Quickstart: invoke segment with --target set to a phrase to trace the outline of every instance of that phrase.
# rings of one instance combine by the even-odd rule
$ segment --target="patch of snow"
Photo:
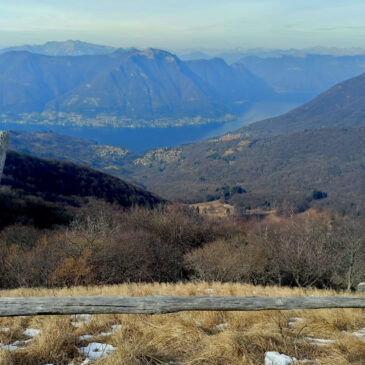
[[[122,329],[122,325],[111,325],[112,329],[111,332],[101,332],[100,334],[94,335],[83,335],[78,338],[82,341],[85,340],[88,340],[92,338],[97,336],[101,336],[105,337],[110,336]],[[79,323],[77,322],[76,322],[77,324]]]
[[[26,340],[18,340],[14,342],[13,343],[8,345],[3,345],[5,344],[0,343],[0,347],[7,351],[14,351],[18,349],[22,346],[31,342],[32,340],[33,339],[30,339]]]
[[[121,330],[122,329],[122,325],[113,325],[111,326],[112,328],[112,332],[115,333]]]
[[[10,332],[10,328],[1,328],[0,331],[3,332]]]
[[[365,327],[358,330],[359,331],[352,332],[342,331],[343,333],[355,336],[359,339],[361,340],[365,340]]]
[[[298,317],[294,317],[289,319],[291,320],[288,322],[288,324],[290,327],[294,327],[297,323],[303,320],[302,318]]]
[[[86,357],[86,359],[83,363],[84,364],[86,360],[90,361],[99,359],[107,356],[117,349],[113,346],[112,345],[94,342],[93,343],[89,343],[86,347],[82,347],[79,349],[80,353]],[[86,364],[88,363],[87,361]]]
[[[70,323],[75,327],[81,327],[91,322],[93,318],[93,316],[89,314],[75,314],[77,315],[73,315],[69,316],[74,320]]]
[[[26,329],[23,333],[25,335],[29,337],[35,337],[39,335],[41,331],[37,329],[36,329],[28,328],[30,329]]]
[[[265,353],[264,365],[289,365],[294,363],[298,360],[296,358],[287,356],[288,355],[281,354],[275,351],[269,351]]]
[[[13,344],[5,345],[4,345],[0,343],[0,347],[6,351],[14,351],[18,349],[20,347],[18,346]]]
[[[119,331],[120,329],[121,331],[122,325],[112,325],[111,328],[112,326],[112,331],[110,332],[103,332],[99,334],[102,336],[109,336]]]
[[[79,336],[80,341],[88,340],[94,337],[93,335],[83,335]]]
[[[74,314],[76,315],[71,315],[71,318],[73,318],[87,322],[90,322],[91,321],[93,316],[90,314]]]
[[[109,336],[113,334],[113,332],[102,332],[98,335],[105,337]]]
[[[30,343],[31,341],[32,343],[32,339],[27,339],[29,340],[18,340],[13,343],[14,344],[12,345],[19,346]]]
[[[228,327],[230,325],[227,323],[222,323],[215,326],[215,327],[220,330],[222,330]]]
[[[360,338],[361,338],[365,337],[365,333],[360,331],[356,332],[353,332],[352,334],[357,337]]]
[[[306,338],[310,343],[311,345],[324,346],[331,344],[336,343],[336,340],[328,339],[323,339],[310,337],[306,337]]]

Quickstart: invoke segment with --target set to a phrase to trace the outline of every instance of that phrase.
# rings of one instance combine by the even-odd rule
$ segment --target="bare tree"
[[[364,221],[359,219],[355,219],[351,217],[334,220],[334,231],[336,239],[336,247],[338,254],[339,259],[340,257],[338,270],[339,274],[343,279],[347,290],[350,291],[359,282],[365,278],[365,232]]]

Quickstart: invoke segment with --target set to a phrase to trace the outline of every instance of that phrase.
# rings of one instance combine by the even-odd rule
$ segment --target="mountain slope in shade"
[[[0,54],[9,52],[14,51],[26,51],[34,53],[42,54],[50,56],[70,56],[93,55],[108,54],[114,52],[116,48],[108,46],[99,45],[80,41],[67,40],[69,41],[60,42],[54,41],[48,42],[42,45],[27,45],[11,47],[5,48],[0,50]]]
[[[333,87],[309,102],[281,116],[264,120],[239,129],[240,133],[250,136],[265,137],[289,133],[309,129],[316,129],[324,127],[332,127],[336,126],[349,127],[356,127],[365,126],[365,73],[357,77],[343,82]]]
[[[105,56],[61,57],[52,57],[25,52],[12,52],[0,55],[0,104],[2,113],[6,113],[15,114],[27,112],[40,112],[44,110],[47,103],[74,88],[78,85],[93,77],[95,73],[99,73],[107,67],[112,67],[113,59]]]
[[[315,97],[334,85],[345,80],[359,75],[365,72],[365,55],[341,56],[342,57],[327,55],[312,54],[292,55],[278,55],[270,57],[247,56],[242,58],[237,64],[243,65],[254,74],[267,82],[274,90],[285,98],[301,102],[305,102]]]
[[[210,94],[210,90],[205,88],[187,66],[175,56],[167,52],[156,50],[147,50],[143,52],[123,52],[114,54],[116,62],[112,64],[114,68],[107,68],[93,78],[82,84],[45,106],[47,110],[55,110],[67,112],[78,112],[87,114],[103,113],[121,115],[134,119],[170,117],[191,117],[201,114],[208,116],[212,116],[226,112],[225,107],[217,103]]]
[[[208,60],[187,61],[186,63],[193,73],[197,75],[206,84],[213,94],[215,98],[225,105],[230,105],[232,110],[238,112],[245,108],[246,104],[251,101],[263,100],[265,98],[272,98],[273,93],[271,88],[264,82],[241,65],[235,65],[234,67],[228,66],[224,60],[219,58],[215,58]]]
[[[55,202],[68,202],[79,197],[92,197],[104,200],[110,203],[115,203],[124,207],[131,207],[136,205],[152,207],[163,202],[163,200],[152,194],[142,189],[127,183],[118,178],[87,167],[74,164],[70,162],[63,162],[56,160],[48,160],[42,159],[17,152],[9,151],[7,157],[2,180],[2,186],[7,186],[13,189],[20,190],[26,195],[33,195],[46,201]]]
[[[164,120],[167,125],[173,120],[182,120],[187,117],[195,123],[199,123],[199,118],[227,118],[227,114],[236,112],[237,106],[274,97],[273,91],[263,82],[243,68],[233,69],[222,61],[206,61],[202,67],[195,67],[182,61],[174,55],[165,51],[153,49],[141,50],[119,50],[111,54],[73,57],[53,57],[25,52],[10,52],[0,56],[0,107],[3,119],[10,121],[19,119],[31,122],[44,121],[48,123],[56,123],[58,117],[67,123],[85,124],[88,118],[93,118],[102,125],[110,123],[128,123],[133,125],[134,121],[143,121]],[[207,68],[207,72],[201,72],[203,67]]]

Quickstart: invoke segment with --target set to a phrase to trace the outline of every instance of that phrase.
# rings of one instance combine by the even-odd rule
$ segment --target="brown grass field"
[[[199,213],[203,216],[209,217],[212,218],[220,218],[229,216],[230,214],[234,214],[235,210],[234,206],[223,202],[220,200],[213,200],[215,201],[199,203],[191,204],[187,206],[194,208],[199,208]]]
[[[0,318],[0,341],[3,345],[12,344],[16,341],[30,339],[23,333],[26,328],[39,329],[41,333],[15,351],[0,348],[0,365],[86,364],[84,356],[80,354],[79,349],[91,342],[99,342],[113,345],[117,349],[108,356],[91,363],[96,365],[129,364],[182,364],[189,365],[212,364],[216,365],[231,364],[263,364],[265,351],[277,351],[301,360],[307,359],[314,361],[305,363],[340,365],[352,364],[365,364],[365,337],[356,337],[353,333],[365,327],[365,309],[333,309],[327,310],[241,312],[182,312],[175,314],[159,315],[94,315],[86,321],[69,316],[44,316],[5,318]],[[182,284],[127,284],[115,286],[93,287],[78,287],[59,289],[23,289],[0,291],[0,297],[29,296],[69,296],[92,295],[120,296],[175,295],[283,296],[321,296],[346,294],[314,289],[263,287],[231,283],[224,284],[199,282]],[[334,340],[330,343],[313,344],[311,337]],[[121,329],[110,334],[112,325],[122,325]],[[71,323],[77,321],[82,325],[77,328]],[[79,338],[83,335],[94,335],[88,339]],[[297,322],[292,318],[301,318]]]

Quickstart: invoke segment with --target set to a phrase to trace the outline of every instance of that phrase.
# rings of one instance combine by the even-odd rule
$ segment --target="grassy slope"
[[[22,350],[9,353],[0,349],[0,361],[2,365],[18,364],[39,365],[47,363],[62,364],[67,363],[80,364],[83,360],[76,349],[96,341],[115,345],[117,349],[114,354],[95,363],[108,365],[121,364],[129,365],[146,364],[165,364],[173,361],[188,364],[241,364],[262,365],[265,351],[275,350],[300,359],[317,359],[319,364],[362,365],[365,357],[365,343],[351,334],[346,334],[341,331],[354,332],[365,326],[364,310],[332,310],[237,312],[184,312],[175,314],[151,316],[141,315],[102,315],[94,316],[92,321],[81,327],[73,327],[69,316],[15,318],[0,318],[0,328],[11,327],[10,332],[0,332],[0,342],[11,343],[25,336],[20,334],[26,328],[36,328],[41,330],[41,334]],[[78,287],[56,290],[34,289],[20,289],[8,291],[0,291],[0,296],[52,296],[89,295],[130,296],[153,295],[221,295],[244,296],[316,296],[339,295],[330,291],[310,290],[270,287],[255,287],[249,285],[226,283],[202,283],[172,284],[127,284],[109,287]],[[313,337],[336,340],[335,344],[314,347],[306,337]],[[109,337],[103,337],[99,333],[110,331],[112,324],[122,324],[122,329]],[[94,334],[95,338],[84,341],[79,340],[79,335]],[[303,318],[292,327],[288,324],[293,317]],[[215,326],[227,322],[227,327],[219,329]]]

